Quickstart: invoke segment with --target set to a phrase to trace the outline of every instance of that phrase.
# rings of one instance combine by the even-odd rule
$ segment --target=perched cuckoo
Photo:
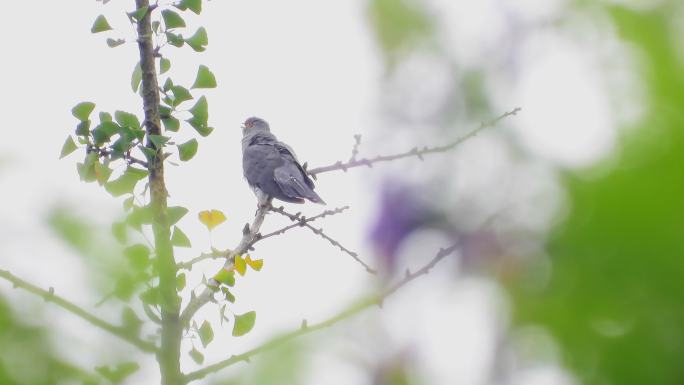
[[[314,191],[314,183],[299,163],[293,150],[287,145],[279,141],[270,131],[268,123],[262,119],[255,117],[246,119],[242,127],[243,131],[242,147],[243,155],[243,173],[249,184],[260,199],[273,198],[292,203],[304,203],[305,199],[315,203],[326,204]]]

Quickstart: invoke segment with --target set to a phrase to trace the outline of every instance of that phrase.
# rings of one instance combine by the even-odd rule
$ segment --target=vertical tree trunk
[[[180,367],[180,344],[182,336],[182,326],[179,319],[180,303],[176,289],[176,276],[177,270],[170,238],[170,228],[167,218],[167,191],[165,186],[163,160],[161,149],[155,149],[148,137],[146,146],[156,150],[156,156],[149,161],[149,188],[151,196],[150,205],[153,211],[154,218],[152,226],[154,235],[156,262],[160,278],[159,282],[162,322],[161,345],[157,358],[161,370],[162,385],[180,385],[184,382]],[[142,75],[142,93],[145,117],[144,122],[148,135],[161,135],[161,126],[159,112],[160,99],[158,83],[155,65],[155,57],[152,37],[151,18],[152,9],[137,24],[138,42]],[[136,9],[150,6],[149,0],[136,0]]]

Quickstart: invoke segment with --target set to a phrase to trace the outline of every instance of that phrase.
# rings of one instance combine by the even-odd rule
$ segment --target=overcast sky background
[[[208,51],[197,54],[188,49],[164,48],[172,63],[171,74],[177,83],[191,85],[199,63],[207,65],[217,77],[218,88],[201,93],[208,96],[212,136],[201,138],[197,157],[180,167],[166,166],[170,204],[186,206],[191,212],[179,223],[195,247],[178,251],[177,259],[186,260],[208,249],[208,233],[196,218],[199,210],[221,209],[229,219],[211,235],[217,248],[232,248],[255,209],[255,201],[242,176],[239,125],[252,114],[270,121],[274,133],[296,150],[300,159],[315,167],[349,158],[354,134],[364,134],[363,155],[374,155],[387,138],[380,106],[384,66],[368,24],[364,1],[213,1],[205,3],[202,16],[184,15],[190,31],[205,25],[209,36]],[[0,33],[4,37],[0,70],[0,109],[3,119],[3,139],[0,143],[0,256],[3,267],[87,307],[100,299],[89,291],[81,261],[52,234],[45,224],[46,214],[57,205],[66,205],[106,226],[121,215],[121,199],[114,199],[96,184],[81,183],[76,172],[77,153],[58,162],[59,148],[76,123],[69,110],[79,101],[95,101],[97,111],[125,110],[141,114],[140,99],[130,90],[130,76],[138,54],[135,43],[112,49],[105,45],[106,36],[132,39],[133,30],[122,11],[130,11],[132,1],[114,0],[105,7],[93,0],[75,1],[20,1],[5,5]],[[614,33],[599,22],[583,36],[543,30],[527,31],[512,65],[518,69],[515,81],[504,81],[495,99],[501,112],[520,105],[524,112],[505,124],[526,149],[545,163],[562,167],[586,167],[610,154],[616,135],[614,116],[638,116],[634,101],[615,100],[606,93],[616,82],[632,90],[635,86],[620,47],[609,38]],[[405,289],[380,310],[372,309],[345,324],[353,331],[373,325],[387,331],[392,348],[417,345],[423,374],[434,384],[486,384],[498,334],[506,321],[505,296],[493,281],[472,278],[454,282],[453,275],[439,272]],[[371,286],[371,278],[353,260],[310,233],[297,228],[286,236],[261,243],[254,256],[265,259],[264,270],[240,280],[234,312],[257,310],[256,328],[246,337],[231,339],[228,327],[206,351],[207,364],[246,350],[278,332],[296,329],[303,318],[313,323],[330,315]],[[496,48],[511,30],[510,19],[524,25],[553,20],[567,6],[563,0],[477,1],[432,0],[429,5],[437,12],[452,53],[467,63]],[[331,207],[351,205],[349,212],[325,220],[324,229],[372,263],[372,251],[366,239],[381,167],[320,176],[316,189]],[[134,351],[76,318],[2,283],[0,289],[25,315],[44,314],[34,322],[53,322],[66,357],[85,368],[106,364],[107,350],[97,353],[98,345],[115,344],[125,351]],[[368,383],[362,368],[321,354],[308,384]],[[567,384],[571,381],[552,366],[520,371],[519,384]],[[141,358],[147,364],[128,383],[156,383],[158,375],[150,357]],[[93,19],[104,12],[116,31],[107,36],[89,34]],[[221,262],[212,262],[194,271],[187,286],[199,285],[202,271],[210,275]],[[264,228],[274,229],[287,223],[284,219],[270,215]],[[318,213],[322,207],[311,204],[294,208],[308,215]],[[216,311],[208,305],[197,317],[216,321]],[[196,134],[186,127],[177,135],[180,143]],[[489,144],[487,136],[473,139],[473,149]],[[342,329],[332,329],[333,336],[355,338]],[[597,36],[604,37],[600,46],[584,44]],[[183,367],[187,372],[195,366],[185,354]],[[427,168],[441,160],[436,156],[423,163]],[[455,269],[455,262],[447,261],[441,269]],[[588,24],[573,27],[585,31]]]

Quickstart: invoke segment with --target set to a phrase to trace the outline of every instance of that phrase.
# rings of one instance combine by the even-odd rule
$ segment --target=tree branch
[[[112,151],[108,149],[99,147],[93,145],[89,145],[86,149],[86,153],[94,152],[98,154],[98,156],[103,157],[108,157],[112,155]],[[129,165],[135,163],[136,163],[146,168],[150,167],[147,162],[137,158],[133,157],[129,152],[125,152],[123,158]]]
[[[53,289],[45,290],[38,287],[16,276],[5,270],[0,270],[0,277],[12,283],[15,288],[19,288],[43,298],[45,300],[53,303],[71,313],[123,340],[135,346],[144,352],[153,353],[157,353],[157,346],[153,343],[142,340],[130,334],[125,328],[111,324],[90,313],[77,305],[55,294]]]
[[[417,157],[422,160],[424,155],[446,152],[454,148],[463,142],[479,133],[486,128],[494,126],[500,121],[510,116],[515,115],[522,109],[516,108],[488,122],[481,123],[479,127],[471,131],[465,135],[443,146],[428,147],[424,147],[420,150],[416,147],[406,152],[390,155],[383,155],[370,158],[355,159],[356,152],[354,150],[357,150],[359,141],[356,142],[351,159],[344,163],[339,161],[331,165],[306,170],[308,174],[313,176],[322,173],[341,170],[346,172],[348,169],[363,166],[372,167],[375,163],[386,162],[409,157]]]
[[[357,253],[346,248],[339,242],[334,239],[323,232],[322,228],[317,228],[311,225],[306,221],[302,221],[299,214],[291,214],[285,211],[283,206],[276,208],[271,206],[271,211],[273,211],[283,215],[287,217],[291,220],[297,222],[297,225],[305,226],[311,230],[315,234],[320,236],[329,242],[334,246],[338,247],[342,251],[349,255],[353,258],[365,268],[367,272],[372,274],[376,274],[376,271],[369,266],[362,260],[359,258]]]
[[[270,207],[270,203],[264,201],[259,198],[259,205],[253,221],[251,225],[246,224],[243,230],[243,235],[237,246],[226,256],[227,260],[222,269],[229,270],[233,267],[234,259],[236,255],[241,255],[247,252],[250,246],[256,237]],[[181,324],[186,327],[190,322],[195,313],[202,307],[213,300],[213,294],[220,289],[220,283],[213,278],[211,278],[204,289],[201,294],[191,299],[181,314]],[[220,271],[213,275],[216,276]]]
[[[147,140],[146,147],[154,152],[154,156],[148,159],[150,202],[153,215],[152,227],[156,255],[155,262],[159,277],[158,291],[160,295],[161,321],[161,345],[157,358],[160,368],[163,385],[182,385],[182,374],[180,370],[180,351],[183,327],[180,323],[180,300],[176,287],[177,268],[171,242],[171,234],[167,212],[168,204],[167,200],[168,194],[165,183],[163,146],[156,147],[150,138],[154,135],[161,135],[160,102],[159,88],[155,64],[155,51],[152,39],[151,15],[156,6],[150,7],[150,0],[135,0],[136,9],[149,9],[137,22],[137,40],[139,51],[141,74],[141,91]]]
[[[401,288],[421,275],[425,275],[443,259],[455,251],[458,245],[453,245],[445,249],[440,249],[433,259],[421,268],[413,273],[407,270],[404,278],[380,293],[360,301],[345,310],[326,320],[312,325],[308,325],[305,320],[299,329],[279,336],[257,347],[240,354],[231,356],[229,358],[185,375],[186,382],[197,380],[237,363],[243,361],[248,362],[253,356],[272,349],[298,337],[329,327],[339,322],[347,319],[374,305],[381,306],[385,299],[393,294]]]
[[[226,258],[230,254],[230,250],[224,251],[215,250],[209,253],[203,253],[196,257],[188,261],[184,262],[179,262],[177,265],[178,269],[186,269],[188,270],[192,268],[194,264],[205,260],[212,259]]]
[[[310,217],[299,216],[297,223],[287,226],[269,233],[265,235],[261,235],[261,233],[258,233],[253,241],[251,242],[250,247],[256,243],[264,239],[278,235],[280,235],[291,229],[298,227],[302,227],[306,224],[328,216],[330,216],[341,213],[350,208],[348,206],[344,206],[331,210],[327,210],[317,215]]]

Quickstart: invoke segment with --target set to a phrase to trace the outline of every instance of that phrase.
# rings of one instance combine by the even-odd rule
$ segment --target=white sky
[[[181,167],[166,167],[172,205],[185,205],[191,212],[179,223],[196,247],[176,253],[179,259],[188,259],[207,249],[207,233],[196,218],[197,211],[215,208],[225,212],[229,220],[214,232],[215,247],[232,247],[254,210],[254,198],[241,177],[239,123],[253,114],[269,120],[275,134],[296,149],[299,158],[314,166],[348,158],[354,133],[374,137],[374,124],[381,121],[379,91],[384,69],[367,24],[363,1],[320,2],[315,0],[230,2],[217,0],[206,3],[201,17],[186,16],[190,31],[203,24],[209,32],[208,51],[197,55],[188,48],[164,48],[172,63],[171,74],[176,82],[190,86],[199,64],[207,64],[217,77],[219,88],[207,91],[213,135],[200,140],[198,156]],[[0,254],[3,267],[87,306],[98,300],[84,285],[80,258],[72,255],[44,226],[45,215],[55,204],[72,204],[104,226],[120,215],[120,202],[95,185],[80,183],[75,167],[79,154],[58,162],[59,148],[76,123],[69,109],[84,99],[98,103],[95,111],[120,109],[140,113],[140,99],[130,91],[130,74],[137,57],[137,47],[130,43],[112,50],[105,45],[105,36],[132,38],[133,31],[123,13],[133,1],[114,0],[104,8],[97,2],[18,1],[4,6],[0,34],[4,37],[0,70],[0,112],[3,122],[0,156],[6,163],[0,166]],[[467,66],[490,54],[507,34],[519,36],[511,63],[514,74],[492,92],[502,111],[520,105],[524,113],[511,121],[517,140],[535,156],[565,166],[586,166],[607,155],[616,137],[610,112],[612,107],[596,55],[568,36],[532,28],[530,22],[554,18],[564,2],[525,1],[524,6],[492,0],[481,2],[433,0],[430,7],[440,12],[447,51]],[[475,280],[453,283],[453,276],[436,274],[434,281],[420,283],[402,293],[382,311],[373,308],[371,321],[388,331],[393,348],[418,345],[422,373],[435,384],[486,384],[499,328],[506,323],[503,294],[491,282]],[[234,312],[257,310],[257,323],[253,333],[238,339],[216,329],[217,339],[206,351],[207,363],[247,350],[275,333],[296,328],[304,317],[312,323],[327,317],[369,287],[369,277],[351,259],[308,232],[298,229],[287,237],[263,242],[254,256],[266,259],[263,271],[240,281]],[[373,213],[374,186],[368,170],[320,176],[317,190],[331,207],[351,205],[349,213],[326,220],[324,229],[373,262],[363,234]],[[121,344],[73,317],[47,305],[44,315],[60,329],[57,340],[75,342],[64,354],[85,368],[117,362],[103,361],[106,352],[90,354],[105,343]],[[348,384],[359,379],[359,373],[338,363],[328,363],[337,376],[323,379],[326,370],[312,370],[309,383]],[[567,384],[570,380],[547,367],[543,371],[525,372],[519,383]],[[28,314],[44,307],[41,301],[10,290],[4,282],[0,290]],[[156,383],[158,375],[150,357],[143,358],[144,367],[129,383]],[[88,33],[93,19],[103,12],[118,31],[109,35]],[[276,228],[286,222],[281,218],[269,217],[265,228]],[[319,212],[320,206],[308,205],[295,208],[309,215]],[[184,126],[176,141],[182,142],[196,133]],[[215,312],[208,306],[197,318],[215,320]],[[192,370],[195,364],[185,355],[183,370]],[[194,274],[187,286],[197,285],[202,275]],[[451,289],[423,301],[427,294],[446,288]],[[203,270],[210,275],[218,263],[210,263]]]

